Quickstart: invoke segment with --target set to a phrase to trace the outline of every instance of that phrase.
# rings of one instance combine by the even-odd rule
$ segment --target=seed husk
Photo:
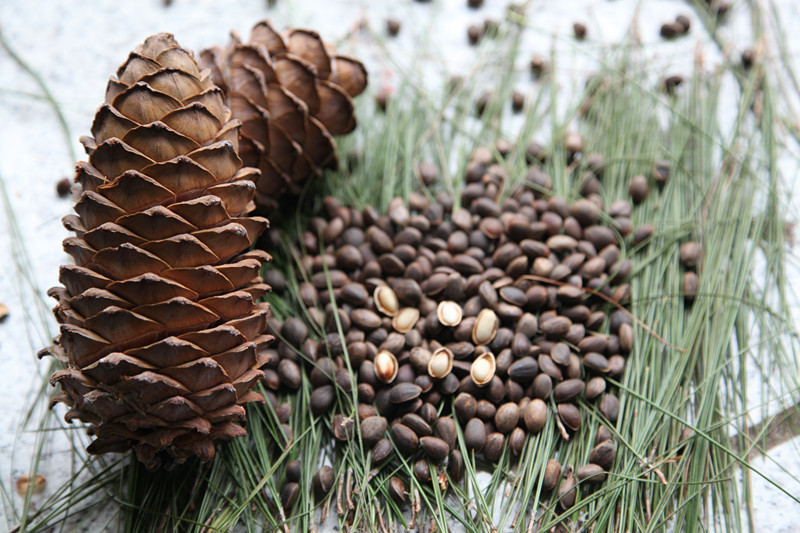
[[[545,468],[544,477],[542,486],[544,491],[551,491],[557,486],[562,470],[561,465],[556,459],[549,459]]]
[[[484,423],[480,418],[471,418],[464,429],[464,441],[468,449],[474,450],[476,452],[481,452],[485,446],[486,440],[486,431]]]
[[[650,190],[646,176],[638,175],[631,179],[629,186],[629,193],[634,203],[638,205],[642,202],[649,196]]]
[[[23,474],[17,478],[15,485],[17,493],[21,495],[28,494],[29,488],[34,496],[40,494],[44,491],[46,484],[46,480],[45,476],[38,474],[34,477],[29,474]],[[30,489],[31,485],[33,485],[33,489]]]
[[[373,416],[365,419],[360,424],[362,440],[365,446],[372,447],[376,445],[385,435],[388,426],[388,422],[386,418],[381,416]]]
[[[620,348],[624,353],[628,353],[632,350],[633,342],[634,338],[633,329],[631,325],[627,323],[622,323],[619,328],[618,333]]]
[[[458,325],[462,318],[463,314],[461,306],[452,300],[447,300],[440,302],[437,308],[437,318],[441,324],[447,327],[454,327]]]
[[[399,366],[394,354],[386,350],[382,350],[376,354],[373,362],[375,375],[381,381],[385,383],[390,383],[394,381],[397,375]]]
[[[440,347],[434,351],[430,358],[428,366],[428,374],[435,379],[443,379],[449,375],[452,370],[454,355],[452,351],[445,347]]]
[[[569,401],[579,396],[584,391],[585,385],[582,379],[568,379],[556,385],[553,391],[553,397],[555,402],[560,403]]]
[[[598,465],[606,471],[610,469],[614,462],[616,454],[616,447],[612,440],[605,440],[596,445],[589,454],[588,462]]]
[[[399,304],[397,296],[393,289],[391,287],[384,285],[378,285],[373,292],[373,300],[378,311],[388,316],[395,316],[399,309]]]
[[[475,321],[472,331],[472,339],[475,345],[482,345],[487,344],[492,341],[496,334],[499,326],[499,320],[493,309],[482,309]]]
[[[395,330],[402,333],[406,333],[413,329],[417,322],[420,316],[420,312],[419,309],[411,307],[407,307],[399,310],[392,320],[392,325]]]
[[[401,453],[409,455],[414,453],[419,446],[419,438],[413,430],[402,424],[399,423],[392,426],[390,432],[393,439],[398,450]]]
[[[596,484],[604,482],[605,477],[605,473],[602,467],[596,464],[590,463],[583,466],[576,471],[576,479],[581,482],[585,481],[588,483]]]
[[[546,422],[547,418],[548,410],[547,406],[543,400],[538,398],[533,398],[522,410],[523,420],[529,433],[535,434],[542,430]]]
[[[501,433],[497,432],[493,432],[486,436],[486,443],[483,450],[483,453],[488,462],[497,463],[502,456],[505,445],[505,436]]]
[[[533,357],[527,356],[519,359],[508,368],[508,376],[512,379],[523,385],[531,382],[537,374],[539,370],[539,366],[536,360]]]
[[[492,379],[495,375],[496,367],[496,363],[494,355],[490,352],[484,352],[474,360],[470,368],[470,375],[474,383],[480,387],[486,386]]]
[[[420,438],[420,444],[427,455],[436,461],[440,461],[447,457],[450,449],[447,443],[438,437],[427,436]]]
[[[296,389],[300,386],[302,378],[299,367],[295,362],[289,359],[282,358],[279,362],[277,372],[280,379],[283,384],[292,389]]]
[[[512,402],[507,402],[499,407],[496,412],[494,418],[494,423],[497,430],[501,433],[506,434],[510,433],[517,424],[519,420],[520,411],[518,405]]]
[[[580,428],[581,418],[580,413],[578,409],[575,405],[568,403],[563,403],[558,405],[558,410],[559,416],[566,427],[576,432]]]
[[[688,268],[693,268],[697,265],[702,253],[702,249],[699,243],[692,241],[688,241],[681,245],[679,253],[681,262]]]

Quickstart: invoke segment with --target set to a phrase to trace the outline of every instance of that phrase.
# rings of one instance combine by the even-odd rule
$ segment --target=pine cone
[[[134,447],[140,460],[152,470],[165,460],[182,462],[195,454],[206,462],[215,456],[214,440],[244,435],[245,403],[264,399],[250,389],[262,378],[263,348],[272,338],[265,334],[268,306],[256,301],[270,289],[258,274],[269,255],[260,251],[246,251],[269,224],[265,218],[244,216],[253,209],[255,168],[243,168],[237,153],[240,122],[232,120],[221,90],[197,65],[190,51],[180,48],[170,34],[157,34],[147,39],[110,78],[105,101],[94,118],[91,137],[82,138],[89,160],[77,164],[76,180],[84,189],[73,214],[64,218],[65,226],[77,235],[64,240],[64,247],[77,263],[60,268],[60,286],[49,290],[58,303],[54,310],[61,327],[55,344],[40,354],[56,356],[66,367],[52,375],[50,383],[62,385],[54,400],[70,406],[65,419],[86,421],[96,438],[87,449],[92,453],[121,452]]]
[[[249,43],[243,43],[235,32],[227,49],[216,47],[200,52],[200,65],[210,69],[215,83],[224,89],[234,117],[242,121],[240,134],[241,156],[245,164],[262,170],[257,182],[256,203],[269,209],[277,206],[277,200],[283,193],[298,194],[308,179],[321,177],[325,168],[336,168],[338,164],[334,136],[351,132],[356,125],[352,98],[361,93],[367,85],[367,74],[363,64],[352,58],[339,55],[313,31],[293,28],[281,35],[265,20],[253,27]]]

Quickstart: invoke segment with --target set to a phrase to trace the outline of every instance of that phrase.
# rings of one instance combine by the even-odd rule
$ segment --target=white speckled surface
[[[281,0],[270,10],[264,0],[177,0],[167,9],[160,0],[70,2],[65,0],[5,0],[0,3],[0,24],[10,44],[42,77],[63,108],[72,136],[69,143],[79,157],[83,154],[77,138],[87,133],[95,110],[102,99],[107,78],[144,37],[158,31],[171,31],[183,46],[195,49],[226,41],[231,28],[245,35],[254,22],[269,16],[278,26],[297,25],[316,28],[327,40],[342,40],[364,16],[376,32],[382,32],[387,14],[404,20],[399,37],[386,42],[392,53],[411,49],[424,38],[433,39],[438,53],[427,58],[432,76],[469,72],[476,50],[467,46],[466,27],[487,17],[501,18],[506,2],[489,0],[481,11],[467,10],[464,0],[436,0],[431,4],[419,4],[408,1],[374,2],[367,0]],[[58,266],[69,259],[61,250],[61,240],[67,235],[59,220],[71,210],[71,201],[56,198],[53,186],[60,177],[71,176],[74,163],[52,111],[29,76],[0,49],[0,173],[30,266],[23,278],[18,267],[23,261],[11,237],[12,224],[5,209],[0,210],[0,300],[10,308],[10,316],[0,326],[0,477],[10,489],[17,477],[28,470],[34,434],[20,432],[20,411],[31,390],[40,384],[45,368],[34,356],[56,329],[45,290],[57,283]],[[602,43],[616,42],[631,29],[638,32],[655,74],[691,72],[698,52],[709,70],[722,59],[687,4],[673,0],[616,1],[596,0],[563,0],[559,2],[532,2],[528,10],[530,26],[523,43],[522,59],[536,52],[547,56],[553,48],[560,57],[559,82],[567,94],[581,87],[603,51]],[[753,474],[755,491],[753,497],[754,520],[758,531],[800,531],[800,508]],[[800,495],[800,440],[796,439],[772,450],[769,461],[757,460],[755,466],[793,494]],[[389,66],[378,63],[373,43],[364,33],[357,33],[339,46],[348,52],[355,48],[369,66],[372,86],[392,86],[396,75]],[[69,475],[69,452],[60,438],[47,448],[40,470],[51,480],[49,491]],[[740,1],[724,32],[736,54],[750,42],[750,20]],[[668,43],[658,38],[658,27],[679,13],[691,15],[691,36]],[[800,26],[800,5],[793,0],[781,0],[777,6],[785,29]],[[578,45],[571,37],[572,21],[586,22],[590,39]],[[782,170],[791,181],[797,173],[797,159],[788,153]],[[790,31],[786,39],[791,54],[800,50],[800,34]],[[519,89],[533,91],[523,64],[519,66]],[[784,106],[788,113],[800,108],[796,93]],[[6,503],[0,506],[0,526],[13,526],[10,517],[2,517]],[[798,262],[795,256],[791,271],[798,280]],[[753,391],[753,408],[761,402],[758,391]],[[797,219],[799,202],[795,200],[792,218]]]

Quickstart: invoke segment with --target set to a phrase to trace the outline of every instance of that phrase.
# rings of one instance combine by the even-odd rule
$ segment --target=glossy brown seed
[[[606,389],[606,380],[602,377],[598,376],[589,380],[586,385],[585,391],[585,395],[586,399],[591,401],[595,399],[601,395]]]
[[[579,482],[585,481],[586,483],[595,484],[602,483],[605,478],[605,473],[602,467],[593,463],[589,463],[579,468],[576,472],[576,477]]]
[[[618,333],[620,348],[624,353],[628,353],[632,350],[634,338],[633,330],[632,326],[628,323],[622,323],[619,328]]]
[[[331,427],[335,436],[338,440],[345,441],[352,439],[355,433],[355,424],[353,419],[336,413],[333,418]]]
[[[288,511],[295,505],[300,493],[300,485],[296,482],[288,482],[283,488],[280,493],[280,499],[284,510]]]
[[[689,302],[693,302],[697,294],[699,287],[699,278],[697,274],[690,271],[685,273],[683,277],[682,288],[684,295],[685,299]]]
[[[563,425],[574,431],[578,430],[580,426],[581,420],[580,412],[576,406],[568,403],[558,404],[558,413]]]
[[[702,255],[702,249],[699,243],[693,241],[689,241],[682,244],[679,251],[680,259],[684,266],[688,268],[694,268],[698,263]]]
[[[516,456],[520,455],[524,446],[526,437],[525,432],[521,427],[515,427],[509,436],[508,445],[511,452]]]
[[[360,425],[362,441],[368,447],[373,447],[380,440],[384,438],[388,425],[387,419],[381,416],[372,416],[363,420]]]
[[[505,436],[501,433],[497,432],[493,432],[486,436],[486,443],[483,450],[483,453],[487,461],[494,463],[498,462],[502,455],[505,447]]]
[[[563,374],[561,368],[556,365],[552,360],[551,357],[545,354],[539,355],[538,361],[539,367],[542,372],[547,375],[553,380],[557,381],[561,381],[563,378]]]
[[[650,224],[644,224],[636,228],[633,232],[633,244],[638,245],[649,239],[655,230],[654,226]]]
[[[411,454],[415,452],[419,446],[419,438],[413,430],[402,424],[399,423],[392,426],[390,432],[393,440],[399,451],[404,454]]]
[[[553,387],[552,382],[552,378],[548,375],[540,372],[533,381],[532,392],[533,398],[545,399],[549,397],[552,392]]]
[[[585,385],[583,381],[579,379],[568,379],[556,385],[553,390],[553,397],[556,403],[560,403],[569,401],[579,396],[584,391]]]
[[[415,462],[413,469],[415,477],[421,482],[425,483],[429,483],[432,479],[432,475],[429,467],[427,459],[421,459]]]
[[[309,401],[312,413],[316,416],[319,416],[327,411],[331,406],[335,398],[335,391],[333,385],[323,385],[325,386],[318,387],[311,393]]]
[[[561,465],[556,459],[549,459],[546,465],[544,473],[542,487],[544,491],[551,491],[556,487],[561,476],[561,472],[562,470]]]
[[[572,323],[568,318],[561,316],[557,316],[540,324],[540,327],[545,336],[549,339],[556,340],[560,340],[567,334]]]
[[[671,172],[671,163],[667,160],[659,160],[654,163],[652,171],[654,177],[661,187],[669,180]]]
[[[606,351],[608,344],[608,338],[604,335],[591,335],[586,337],[577,345],[581,353],[585,354],[590,352],[594,352],[602,354]]]
[[[575,502],[577,494],[577,490],[575,478],[570,474],[566,479],[564,479],[558,491],[558,495],[559,505],[562,509],[567,510],[573,506]]]
[[[433,434],[431,427],[423,417],[415,413],[405,413],[401,419],[401,423],[413,430],[419,437],[430,436]]]
[[[414,383],[406,382],[399,383],[392,387],[389,394],[389,401],[394,404],[398,404],[410,401],[419,398],[422,392],[422,390],[420,386]]]
[[[565,147],[568,153],[572,155],[583,151],[585,145],[583,135],[577,132],[569,132],[566,136],[564,141]]]
[[[407,499],[406,485],[400,477],[396,476],[392,476],[389,481],[389,493],[391,498],[398,504],[404,504]]]
[[[447,457],[450,449],[447,443],[438,437],[427,436],[420,438],[420,444],[424,452],[435,461],[440,461]]]
[[[538,398],[534,398],[523,408],[522,413],[524,422],[527,429],[531,434],[536,434],[543,428],[546,422],[548,413],[548,408],[544,401]]]
[[[565,366],[569,364],[570,349],[568,345],[564,343],[557,343],[553,345],[550,351],[550,358],[556,363],[560,365]]]
[[[583,356],[583,363],[586,368],[595,372],[604,373],[608,372],[610,368],[610,364],[607,358],[600,354],[595,352],[589,352]]]
[[[377,328],[381,326],[381,317],[375,312],[365,308],[359,308],[351,310],[350,317],[353,324],[359,328],[368,331]]]
[[[458,482],[463,478],[465,470],[465,466],[462,454],[459,450],[452,450],[449,455],[448,466],[448,470],[455,481]]]
[[[527,356],[519,359],[508,368],[508,376],[512,379],[523,385],[531,382],[537,374],[539,370],[539,366],[536,360],[533,357]]]
[[[334,471],[330,466],[325,465],[313,476],[312,483],[317,497],[322,497],[329,493],[334,483]]]
[[[468,449],[474,450],[476,452],[482,451],[486,442],[486,432],[484,422],[478,418],[471,418],[464,429],[464,441]]]
[[[646,177],[642,175],[637,175],[632,178],[629,187],[629,193],[634,204],[639,204],[645,200],[650,194],[650,188]]]
[[[600,405],[600,410],[602,413],[612,424],[616,424],[619,412],[619,400],[614,394],[605,394],[602,399]]]
[[[595,445],[607,440],[612,440],[613,436],[609,429],[605,426],[601,425],[598,428],[595,439]]]
[[[454,399],[454,410],[459,421],[463,424],[475,416],[477,408],[477,402],[473,395],[463,392]]]
[[[596,445],[589,454],[589,462],[600,466],[606,471],[610,469],[614,462],[616,455],[616,447],[612,440],[605,440]]]
[[[457,430],[455,421],[449,417],[440,417],[436,422],[434,426],[433,433],[434,435],[445,442],[451,450],[455,447],[457,435]]]
[[[388,438],[382,438],[372,447],[372,463],[377,464],[381,463],[391,456],[394,450],[394,446]]]
[[[494,423],[497,430],[501,433],[506,434],[512,431],[519,421],[520,411],[518,405],[512,402],[508,402],[500,406],[497,410],[494,417]]]

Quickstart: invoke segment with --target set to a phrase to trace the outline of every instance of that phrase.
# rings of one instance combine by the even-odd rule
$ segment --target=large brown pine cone
[[[170,34],[153,35],[134,51],[107,84],[106,103],[97,111],[92,128],[93,137],[82,138],[89,158],[77,165],[76,179],[84,188],[73,215],[66,216],[63,223],[77,235],[64,240],[64,247],[77,263],[60,268],[61,286],[49,291],[59,301],[54,310],[60,325],[60,338],[41,355],[54,355],[66,366],[51,377],[51,383],[62,385],[54,401],[70,406],[66,419],[88,422],[96,438],[88,448],[91,453],[121,452],[134,447],[140,460],[152,470],[166,460],[180,462],[195,454],[207,462],[215,455],[213,440],[244,435],[245,403],[264,399],[250,389],[262,378],[263,348],[272,338],[265,334],[268,306],[257,301],[269,288],[258,274],[269,254],[247,250],[268,225],[266,218],[244,216],[253,209],[255,168],[243,168],[237,152],[240,123],[231,117],[220,88],[197,65],[190,51],[180,48]]]
[[[245,164],[259,168],[262,174],[257,180],[256,202],[266,208],[274,208],[282,193],[298,194],[307,180],[321,176],[325,168],[335,168],[338,164],[334,136],[351,132],[356,125],[352,98],[361,93],[367,85],[367,74],[363,64],[352,58],[339,55],[312,30],[292,29],[280,34],[265,20],[253,27],[249,43],[244,43],[234,32],[230,44],[224,49],[217,47],[201,51],[200,65],[210,69],[215,83],[225,90],[234,118],[241,120],[241,156]]]

